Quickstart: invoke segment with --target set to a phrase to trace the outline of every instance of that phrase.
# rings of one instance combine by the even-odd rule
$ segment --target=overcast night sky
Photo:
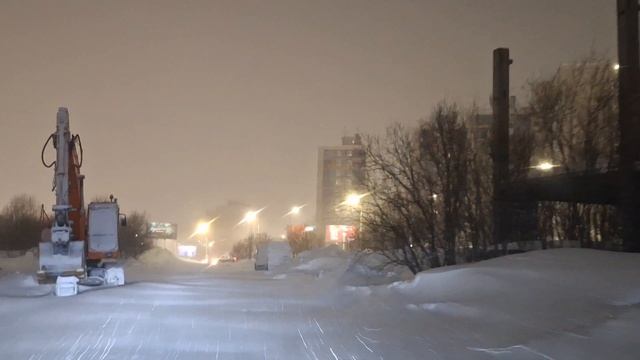
[[[41,145],[54,130],[57,107],[69,107],[72,132],[81,134],[85,152],[86,198],[112,193],[118,197],[124,211],[145,210],[152,220],[178,222],[183,236],[205,212],[231,199],[266,207],[264,224],[272,234],[279,234],[285,222],[280,216],[293,204],[308,203],[306,218],[313,219],[317,146],[338,144],[343,134],[358,131],[375,135],[395,121],[411,124],[430,113],[432,106],[443,98],[487,107],[491,84],[491,52],[496,47],[510,47],[513,60],[511,90],[520,95],[527,78],[551,72],[558,64],[575,60],[595,49],[615,59],[615,0],[324,1],[0,1],[0,159],[1,169],[0,206],[16,193],[30,193],[49,208],[55,199],[51,189],[53,172],[40,164]]]

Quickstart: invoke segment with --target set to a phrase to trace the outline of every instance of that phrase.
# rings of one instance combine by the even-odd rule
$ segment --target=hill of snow
[[[440,345],[442,351],[459,352],[461,346],[470,351],[500,359],[635,359],[640,352],[640,255],[583,249],[559,249],[532,252],[504,257],[473,264],[431,270],[420,273],[413,280],[381,286],[346,287],[354,297],[352,305],[360,307],[373,303],[383,303],[391,309],[404,309],[422,322],[435,325],[421,330],[416,329],[416,334]],[[382,315],[379,320],[383,324],[385,320]]]

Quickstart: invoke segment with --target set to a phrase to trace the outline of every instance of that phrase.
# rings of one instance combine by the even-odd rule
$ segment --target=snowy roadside
[[[266,351],[286,359],[333,356],[337,358],[444,359],[637,359],[640,327],[640,255],[581,249],[565,249],[538,251],[504,257],[477,263],[430,270],[413,277],[403,269],[379,266],[383,261],[374,255],[356,259],[336,248],[329,247],[300,254],[294,261],[267,272],[255,272],[250,261],[206,267],[202,264],[180,260],[156,248],[124,264],[130,286],[80,296],[70,299],[43,298],[48,288],[34,282],[30,266],[36,267],[33,258],[0,259],[0,300],[6,317],[12,319],[2,331],[12,331],[15,326],[27,333],[32,329],[23,320],[39,322],[41,317],[56,318],[56,312],[41,311],[32,316],[15,310],[37,303],[54,305],[63,315],[81,310],[93,314],[83,321],[78,333],[92,332],[98,351],[107,351],[117,341],[113,356],[137,352],[146,336],[164,336],[154,331],[158,324],[175,324],[162,341],[155,339],[143,347],[143,358],[156,358],[167,350],[154,344],[162,343],[181,354],[211,358],[221,347],[232,358],[237,351],[252,346],[248,358],[261,358]],[[111,326],[112,320],[129,331],[114,336],[108,344],[97,330]],[[211,348],[210,339],[200,337],[198,326],[209,329],[212,337],[225,339],[232,330],[239,335]],[[11,354],[30,354],[29,349],[0,343]],[[184,334],[183,341],[190,343],[190,350],[169,335],[174,332]],[[25,345],[42,346],[39,338],[25,337]],[[64,341],[73,343],[75,332],[66,329]],[[33,297],[28,302],[14,297]]]
[[[416,333],[432,342],[443,344],[454,341],[454,349],[462,345],[469,350],[495,358],[568,359],[634,359],[639,354],[640,308],[640,255],[583,249],[556,249],[518,254],[472,264],[426,271],[417,275],[413,280],[381,286],[346,287],[345,291],[352,295],[353,310],[380,302],[392,309],[405,309],[420,322],[441,324],[435,329],[430,327]]]
[[[475,263],[425,271],[413,277],[400,269],[380,270],[379,265],[384,261],[374,256],[357,261],[351,256],[334,248],[326,248],[303,253],[286,269],[272,274],[278,280],[304,275],[319,283],[335,285],[334,303],[368,321],[369,327],[383,329],[399,318],[406,318],[407,328],[402,331],[423,338],[428,348],[439,354],[457,354],[464,357],[519,359],[635,359],[640,350],[640,278],[640,255],[584,249],[563,249],[536,251]],[[373,315],[371,309],[386,309]]]
[[[142,254],[137,258],[125,259],[123,263],[127,283],[133,283],[141,281],[160,281],[174,275],[195,273],[207,269],[204,264],[182,260],[177,258],[167,251],[159,248],[154,248]],[[52,294],[53,285],[47,284],[42,285],[38,283],[35,277],[38,261],[34,251],[28,251],[24,255],[16,257],[0,257],[0,297],[38,297]],[[81,292],[96,289],[91,287],[81,286]]]
[[[34,252],[30,251],[21,256],[15,257],[0,257],[0,296],[5,297],[36,297],[49,295],[52,291],[51,285],[40,285],[36,280],[34,275],[37,268],[37,259]]]

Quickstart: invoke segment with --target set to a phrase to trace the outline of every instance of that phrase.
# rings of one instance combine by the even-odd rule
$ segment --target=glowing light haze
[[[85,152],[86,198],[113,193],[117,196],[124,211],[145,210],[151,220],[177,222],[185,238],[198,220],[217,215],[205,212],[233,199],[256,207],[269,206],[261,215],[261,226],[272,234],[280,234],[288,219],[281,217],[292,204],[310,204],[300,215],[301,221],[312,222],[315,196],[317,146],[338,144],[342,135],[354,132],[379,133],[394,120],[411,124],[428,114],[434,104],[443,98],[487,106],[491,85],[491,49],[507,45],[515,61],[512,69],[513,93],[519,93],[527,78],[548,72],[560,64],[577,59],[594,48],[615,55],[615,2],[608,0],[359,1],[21,1],[0,1],[0,123],[1,205],[18,192],[32,194],[49,207],[54,196],[50,193],[52,172],[40,165],[39,153],[44,140],[54,129],[57,107],[69,107],[72,131],[82,136]]]

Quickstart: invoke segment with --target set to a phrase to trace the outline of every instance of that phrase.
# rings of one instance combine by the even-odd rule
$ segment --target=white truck
[[[278,266],[290,262],[292,258],[292,253],[291,248],[288,242],[278,241],[268,241],[260,243],[256,246],[257,251],[256,254],[254,267],[256,271],[267,270],[271,270]]]

